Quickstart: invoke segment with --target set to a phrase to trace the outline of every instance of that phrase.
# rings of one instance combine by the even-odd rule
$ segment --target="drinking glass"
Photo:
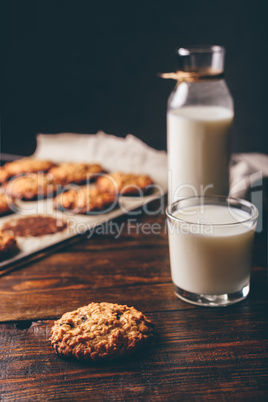
[[[250,281],[251,259],[254,236],[258,215],[258,210],[253,204],[245,200],[221,196],[195,196],[179,200],[169,205],[166,210],[168,225],[170,260],[171,274],[175,292],[178,297],[190,303],[205,306],[224,306],[238,302],[246,298],[250,289]]]

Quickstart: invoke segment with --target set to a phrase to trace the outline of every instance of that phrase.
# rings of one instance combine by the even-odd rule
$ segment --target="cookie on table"
[[[109,360],[121,357],[127,356],[137,350],[151,339],[153,335],[153,324],[144,314],[132,307],[110,303],[102,302],[104,303],[92,303],[87,306],[81,307],[74,311],[65,313],[59,320],[55,321],[51,331],[51,344],[57,354],[66,357],[73,357],[83,360]]]
[[[33,216],[26,216],[18,219],[16,218],[5,222],[1,229],[3,233],[7,233],[14,236],[27,237],[36,237],[55,233],[64,231],[67,227],[67,223],[63,220],[57,219],[51,216],[41,215],[35,215]]]
[[[10,234],[2,232],[2,230],[0,230],[0,260],[1,260],[16,250],[17,250],[17,244],[16,240],[14,236]]]
[[[14,199],[28,200],[32,200],[46,198],[53,195],[57,190],[60,186],[51,179],[50,176],[42,173],[35,173],[22,176],[16,177],[9,181],[5,186],[5,191],[7,195]]]
[[[62,182],[64,184],[73,183],[78,184],[82,184],[88,181],[92,181],[96,178],[99,173],[105,172],[101,165],[92,163],[75,163],[71,162],[69,163],[62,163],[57,166],[52,168],[49,173],[58,181]]]
[[[98,188],[108,192],[123,195],[142,195],[147,193],[151,190],[151,186],[153,183],[152,179],[149,176],[129,173],[117,172],[112,173],[104,175],[97,180],[97,184]]]
[[[0,193],[0,216],[8,214],[8,213],[12,212],[12,208],[11,210],[12,204],[12,199],[7,195],[3,193]]]
[[[6,163],[2,168],[3,169],[2,174],[0,171],[0,181],[3,182],[10,178],[11,177],[21,174],[29,173],[46,172],[55,165],[55,164],[50,161],[46,160],[42,160],[31,158],[23,158],[21,159]]]
[[[9,177],[7,172],[4,167],[0,167],[0,183],[3,183],[7,181]]]
[[[74,188],[60,194],[54,198],[54,208],[60,210],[65,211],[71,211],[74,213],[86,214],[95,211],[101,211],[115,207],[117,203],[117,199],[116,195],[102,190],[95,187],[83,186],[79,188]]]

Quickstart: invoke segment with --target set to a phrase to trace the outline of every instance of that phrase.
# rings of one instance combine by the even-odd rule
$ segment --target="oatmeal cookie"
[[[27,216],[22,218],[9,220],[2,227],[2,232],[10,234],[15,236],[26,237],[32,236],[34,237],[57,233],[62,231],[67,228],[67,223],[62,220],[58,220],[50,216],[37,215],[33,216]]]
[[[56,180],[61,182],[65,184],[71,183],[80,184],[86,183],[88,181],[92,181],[96,178],[98,174],[104,171],[102,167],[98,164],[88,163],[63,163],[58,166],[54,167],[50,169],[50,173]]]
[[[6,233],[4,233],[1,229],[0,232],[0,261],[6,254],[7,256],[10,252],[11,253],[17,249],[17,243],[15,238],[13,235]]]
[[[29,173],[46,172],[55,165],[55,164],[50,161],[31,158],[23,158],[10,162],[6,163],[2,168],[4,172],[0,173],[0,178],[1,182],[5,181],[13,176],[21,174]]]
[[[112,193],[124,195],[142,195],[146,193],[150,190],[150,187],[153,183],[152,179],[146,175],[141,175],[128,173],[118,172],[113,173],[104,175],[97,180],[97,184],[98,188]]]
[[[0,216],[7,214],[13,211],[11,209],[12,203],[12,199],[7,195],[3,193],[0,193]]]
[[[60,194],[54,198],[54,209],[73,211],[71,212],[76,213],[84,214],[95,211],[102,211],[116,206],[117,202],[116,195],[110,193],[106,191],[103,191],[95,187],[84,186],[76,189],[74,188]]]
[[[7,172],[4,167],[0,167],[0,183],[3,183],[7,181],[9,177]]]
[[[57,183],[52,180],[50,176],[42,173],[34,173],[23,176],[16,177],[9,181],[5,186],[5,190],[6,194],[15,199],[28,200],[33,200],[37,199],[46,198],[53,195],[60,187]]]
[[[59,320],[55,321],[51,331],[51,344],[55,351],[60,355],[67,357],[73,357],[84,360],[108,360],[126,356],[132,353],[149,341],[153,334],[153,323],[133,307],[104,302],[102,303],[92,303],[87,306],[82,307],[74,311],[65,313]]]

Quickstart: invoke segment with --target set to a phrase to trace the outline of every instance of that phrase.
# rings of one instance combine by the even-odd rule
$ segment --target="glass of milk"
[[[193,304],[208,306],[224,306],[238,302],[246,298],[249,292],[250,284],[251,256],[254,236],[258,215],[258,209],[248,201],[224,196],[198,196],[185,198],[170,204],[166,210],[168,225],[171,274],[176,295],[183,300]]]
[[[178,82],[168,100],[167,121],[167,139],[168,161],[168,188],[169,204],[183,197],[214,194],[229,195],[229,173],[230,139],[231,128],[234,116],[233,101],[225,81],[223,73],[224,69],[224,48],[220,46],[208,46],[204,47],[181,48],[177,50],[178,67],[177,75]]]

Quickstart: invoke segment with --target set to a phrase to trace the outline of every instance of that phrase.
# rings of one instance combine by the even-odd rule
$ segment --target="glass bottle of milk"
[[[233,106],[233,101],[223,76],[224,62],[224,48],[219,46],[209,46],[207,47],[179,48],[177,52],[178,62],[178,70],[175,74],[171,73],[172,77],[165,77],[177,79],[177,83],[168,100],[167,123],[168,176],[169,202],[173,202],[183,197],[212,194],[217,195],[227,195],[229,191],[229,167],[230,145],[230,131],[234,115]]]

